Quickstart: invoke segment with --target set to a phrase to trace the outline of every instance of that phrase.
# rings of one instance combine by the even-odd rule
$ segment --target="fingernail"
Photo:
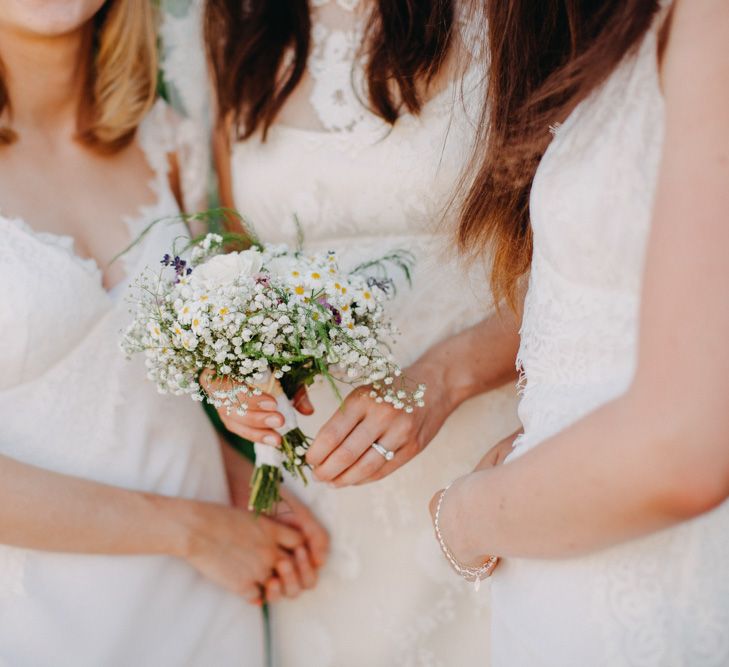
[[[281,421],[280,417],[274,415],[269,417],[265,419],[265,424],[270,427],[274,427],[275,428],[281,426]]]
[[[275,402],[271,401],[264,401],[259,404],[259,408],[262,410],[275,410],[277,409],[277,405]]]
[[[269,435],[267,435],[263,437],[263,443],[268,445],[277,446],[278,444],[278,440],[275,436]]]

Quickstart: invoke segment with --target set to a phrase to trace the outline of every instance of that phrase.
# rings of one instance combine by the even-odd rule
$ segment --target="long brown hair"
[[[157,80],[156,17],[150,0],[108,0],[92,20],[94,28],[89,35],[89,64],[83,99],[78,112],[77,135],[80,142],[100,152],[112,153],[131,143],[139,124],[155,100]],[[2,64],[0,62],[0,114],[12,115],[11,101],[4,81]],[[10,126],[0,127],[0,147],[13,142],[17,136]]]
[[[207,0],[205,14],[205,32],[217,93],[219,119],[231,117],[239,139],[246,139],[260,129],[263,136],[304,74],[310,49],[311,16],[308,0]],[[389,123],[395,123],[402,110],[417,114],[423,106],[422,90],[441,70],[451,44],[454,20],[454,0],[377,0],[368,20],[362,52],[366,59],[366,81],[369,103],[373,111]]]
[[[637,47],[658,8],[658,0],[512,0],[486,0],[490,55],[488,97],[481,126],[476,165],[462,211],[457,237],[460,249],[473,257],[489,246],[493,260],[492,287],[495,298],[515,306],[520,280],[528,270],[531,261],[532,239],[529,217],[529,196],[536,168],[551,139],[550,126],[563,121],[579,102],[606,79],[623,58]]]

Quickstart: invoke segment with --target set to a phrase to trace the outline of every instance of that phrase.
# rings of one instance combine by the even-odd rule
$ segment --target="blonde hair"
[[[77,122],[77,137],[80,142],[100,152],[112,153],[122,149],[131,142],[140,123],[156,99],[158,65],[156,35],[156,13],[150,0],[108,0],[94,18],[92,34],[89,41],[89,66]],[[0,65],[0,114],[11,109],[10,101]],[[0,127],[0,146],[14,141],[16,136],[11,127]]]

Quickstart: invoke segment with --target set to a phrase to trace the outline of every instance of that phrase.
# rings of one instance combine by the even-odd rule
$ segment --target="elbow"
[[[673,461],[669,461],[670,471],[664,478],[666,482],[661,494],[664,507],[671,516],[678,520],[688,520],[709,512],[725,502],[729,496],[729,441],[722,446],[723,452],[701,447],[692,448],[688,456],[677,456]]]
[[[658,511],[672,521],[688,520],[709,512],[725,502],[729,496],[729,414],[705,409],[705,403],[674,399],[663,401],[657,397],[654,386],[648,391],[640,391],[635,387],[625,396],[629,422],[638,425],[636,434],[645,448],[641,478],[650,484],[653,492],[649,494],[656,503]]]

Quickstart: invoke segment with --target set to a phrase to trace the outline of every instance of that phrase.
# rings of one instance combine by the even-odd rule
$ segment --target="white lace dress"
[[[401,284],[391,310],[403,334],[394,351],[403,365],[412,362],[433,345],[483,318],[490,311],[489,286],[480,271],[467,276],[448,250],[452,245],[452,214],[442,217],[472,146],[483,71],[475,67],[431,100],[418,117],[403,116],[392,129],[363,107],[352,85],[361,86],[362,68],[354,64],[362,33],[354,1],[314,2],[313,49],[303,95],[284,112],[299,122],[273,125],[264,144],[255,138],[233,146],[232,169],[235,204],[266,242],[296,242],[295,214],[302,225],[306,247],[338,250],[349,265],[398,247],[417,253],[413,289]],[[332,554],[317,588],[294,601],[276,604],[272,612],[275,665],[282,667],[467,667],[487,664],[489,648],[489,602],[487,589],[477,594],[449,570],[434,540],[427,504],[433,493],[454,477],[467,473],[496,440],[517,429],[514,388],[507,388],[464,404],[451,418],[427,450],[390,477],[376,484],[338,490],[316,483],[298,490],[332,533]],[[311,392],[317,414],[300,422],[305,431],[313,435],[339,406],[329,387],[319,384]]]
[[[558,131],[538,169],[532,190],[531,205],[535,247],[522,331],[521,359],[527,384],[519,410],[525,432],[511,457],[519,455],[626,390],[635,369],[639,303],[644,259],[663,140],[664,112],[658,77],[656,45],[657,23],[645,38],[637,55],[628,59],[599,90],[578,107]],[[492,632],[494,666],[613,667],[716,667],[729,665],[729,504],[680,526],[585,557],[550,561],[507,558],[492,578],[493,617]]]
[[[71,238],[36,232],[19,220],[0,216],[0,338],[0,454],[50,470],[124,487],[175,496],[225,502],[229,496],[217,439],[205,415],[184,397],[162,397],[145,377],[144,360],[126,361],[118,346],[119,334],[129,316],[124,297],[129,282],[125,281],[110,292],[103,290],[100,271],[94,262],[78,258]],[[0,546],[0,665],[10,667],[51,665],[80,667],[119,666],[243,665],[257,667],[263,664],[263,635],[260,611],[207,581],[179,559],[157,556],[103,556],[51,553]],[[140,128],[139,140],[156,175],[152,185],[158,200],[127,221],[131,240],[152,220],[179,212],[167,180],[167,153],[182,147],[176,143],[185,125],[171,126],[167,109],[160,102]],[[125,258],[127,275],[136,275],[147,265],[154,266],[184,229],[180,224],[158,226]]]

